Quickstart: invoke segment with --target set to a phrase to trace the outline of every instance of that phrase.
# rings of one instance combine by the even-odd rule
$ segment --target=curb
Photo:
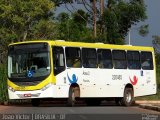
[[[136,100],[135,103],[138,104],[160,104],[160,101],[153,101],[141,100]]]
[[[160,106],[154,106],[150,104],[140,104],[139,107],[144,109],[148,109],[160,112]]]

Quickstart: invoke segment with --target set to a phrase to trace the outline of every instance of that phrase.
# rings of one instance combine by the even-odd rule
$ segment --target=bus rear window
[[[150,52],[141,52],[141,63],[142,69],[147,70],[153,70],[153,62],[152,53]]]

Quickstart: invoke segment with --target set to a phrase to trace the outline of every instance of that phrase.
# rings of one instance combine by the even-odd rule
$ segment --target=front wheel
[[[71,87],[69,91],[68,106],[69,105],[70,106],[74,106],[76,101],[75,98],[75,91],[74,87]]]
[[[134,100],[133,88],[132,90],[132,88],[125,88],[124,93],[124,95],[121,101],[122,105],[127,106],[131,106]]]

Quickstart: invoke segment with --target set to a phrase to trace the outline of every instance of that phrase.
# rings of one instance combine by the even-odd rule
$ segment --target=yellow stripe
[[[28,91],[39,90],[43,88],[45,86],[50,83],[55,84],[56,82],[55,77],[52,75],[51,75],[37,85],[35,86],[26,86],[22,87],[24,86],[19,86],[15,84],[8,79],[7,82],[8,82],[8,86],[12,87],[15,91]]]
[[[113,49],[128,50],[137,50],[142,51],[140,50],[145,51],[154,51],[153,47],[137,46],[125,45],[121,45],[105,44],[92,43],[76,42],[72,42],[62,41],[54,40],[56,41],[52,40],[41,40],[37,41],[31,41],[19,42],[11,44],[9,45],[16,45],[26,43],[38,43],[45,42],[51,45],[62,46],[66,46],[79,47],[94,48],[98,48]]]

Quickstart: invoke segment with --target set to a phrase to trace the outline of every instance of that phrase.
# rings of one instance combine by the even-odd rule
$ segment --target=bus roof
[[[9,46],[12,45],[24,44],[31,43],[47,43],[54,46],[63,46],[74,47],[78,47],[93,48],[109,49],[125,50],[133,50],[138,51],[136,50],[143,51],[154,51],[154,48],[152,47],[140,46],[124,45],[107,44],[101,43],[91,43],[79,42],[75,42],[60,40],[38,40],[36,41],[31,41],[19,42],[10,44]]]

